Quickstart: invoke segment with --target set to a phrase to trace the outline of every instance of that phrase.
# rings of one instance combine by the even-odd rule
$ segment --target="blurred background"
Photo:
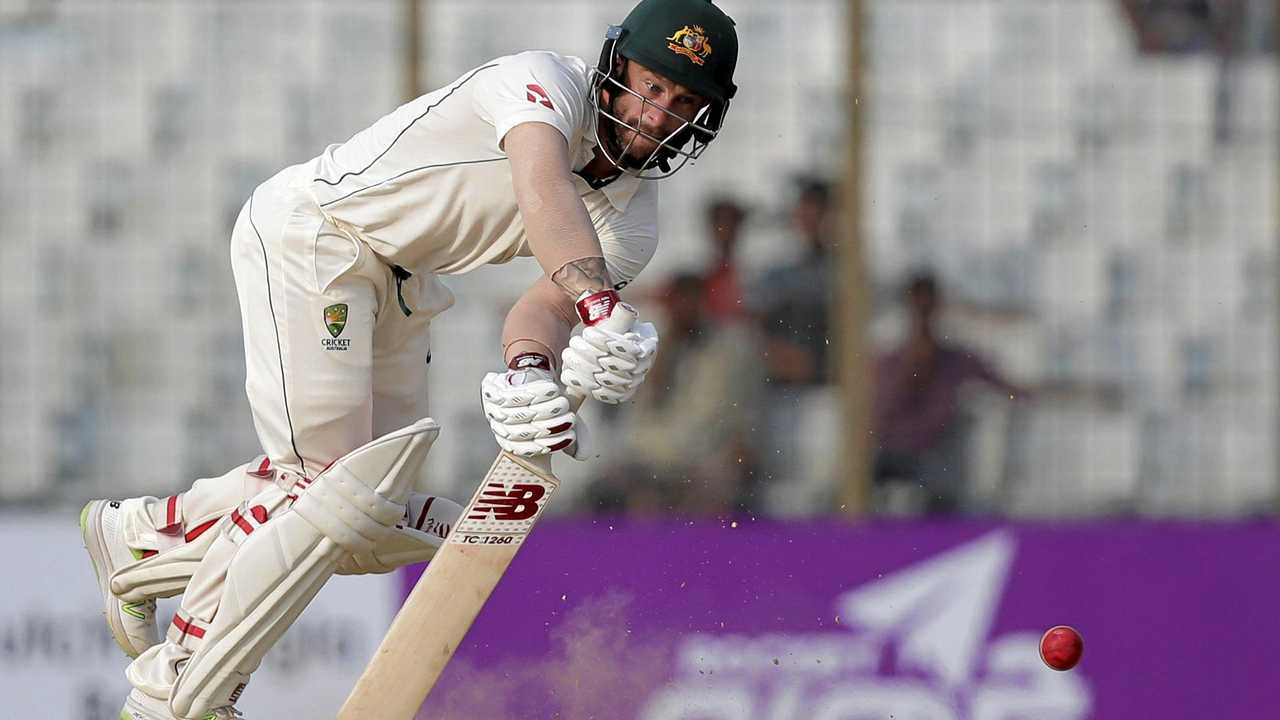
[[[1013,538],[1040,537],[1049,563],[1085,562],[1040,533],[1080,531],[1100,549],[1131,541],[1149,558],[1199,547],[1224,572],[1196,603],[1220,596],[1245,568],[1280,559],[1271,520],[1277,508],[1280,201],[1276,2],[1264,0],[718,0],[740,30],[739,92],[720,136],[700,162],[661,184],[661,245],[654,262],[623,294],[657,323],[664,345],[650,379],[630,405],[586,411],[606,455],[593,464],[560,463],[564,481],[547,535],[632,528],[762,528],[741,553],[802,537],[862,556],[901,543],[898,564],[851,566],[847,588],[972,540],[997,584],[1022,574]],[[113,718],[123,664],[94,615],[97,599],[74,532],[76,510],[89,498],[173,494],[258,454],[244,393],[243,345],[227,250],[234,216],[257,183],[363,128],[407,99],[446,83],[489,58],[535,47],[596,60],[605,28],[628,12],[629,0],[189,0],[0,0],[0,536],[7,540],[6,583],[17,588],[0,626],[0,665],[20,699],[54,687],[70,718]],[[430,489],[464,502],[496,452],[473,391],[484,373],[498,366],[501,320],[536,266],[519,262],[445,280],[459,302],[432,325],[431,408],[445,429],[430,458]],[[343,581],[292,655],[246,695],[247,711],[266,702],[270,683],[322,718],[376,643],[401,590],[394,580]],[[719,710],[636,700],[647,718],[865,718],[773,700]],[[1081,684],[1068,704],[1035,717],[1128,717],[1103,685]],[[1009,717],[955,700],[955,662],[926,654],[956,712],[917,717]],[[973,610],[993,627],[1033,631],[1058,619],[1008,615],[994,602]],[[386,617],[352,617],[376,585]],[[489,715],[440,710],[437,717],[552,717],[501,710]],[[728,585],[796,566],[761,563]],[[1234,714],[1205,706],[1220,717],[1253,717],[1254,694]],[[1272,604],[1280,591],[1261,582],[1250,594]],[[1045,590],[1066,611],[1087,603]],[[652,537],[639,534],[627,549],[644,555]],[[1198,718],[1184,702],[1161,716]],[[705,631],[690,618],[665,630]],[[975,674],[999,666],[997,647]]]

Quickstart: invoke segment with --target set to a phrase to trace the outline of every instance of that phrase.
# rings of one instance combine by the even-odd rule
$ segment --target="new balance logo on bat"
[[[546,488],[536,484],[515,483],[509,487],[499,482],[490,482],[474,504],[468,516],[468,520],[522,521],[531,519],[536,515],[546,494]]]

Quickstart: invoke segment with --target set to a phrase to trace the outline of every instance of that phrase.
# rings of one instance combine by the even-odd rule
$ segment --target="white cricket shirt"
[[[509,162],[499,144],[507,132],[521,122],[544,122],[557,128],[567,139],[576,171],[593,159],[595,117],[590,108],[590,68],[584,60],[535,50],[499,58],[466,73],[451,84],[405,104],[344,143],[333,145],[303,167],[310,178],[309,190],[326,217],[338,227],[358,237],[389,262],[416,271],[457,274],[531,253],[515,198]],[[614,282],[631,282],[649,261],[657,246],[657,190],[651,183],[624,174],[599,190],[575,174],[574,179],[599,238]]]

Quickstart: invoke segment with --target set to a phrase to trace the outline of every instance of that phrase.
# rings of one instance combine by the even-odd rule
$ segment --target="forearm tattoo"
[[[604,257],[586,257],[567,263],[554,273],[550,279],[575,301],[585,292],[592,293],[613,288]]]

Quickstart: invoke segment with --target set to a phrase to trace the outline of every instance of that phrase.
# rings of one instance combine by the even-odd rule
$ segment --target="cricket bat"
[[[528,459],[501,452],[396,616],[388,632],[338,713],[338,720],[412,720],[560,484],[552,471],[550,455]],[[628,306],[618,306],[602,324],[608,330],[621,325],[624,331],[634,325],[635,315]],[[571,408],[576,411],[584,399],[569,389]]]

